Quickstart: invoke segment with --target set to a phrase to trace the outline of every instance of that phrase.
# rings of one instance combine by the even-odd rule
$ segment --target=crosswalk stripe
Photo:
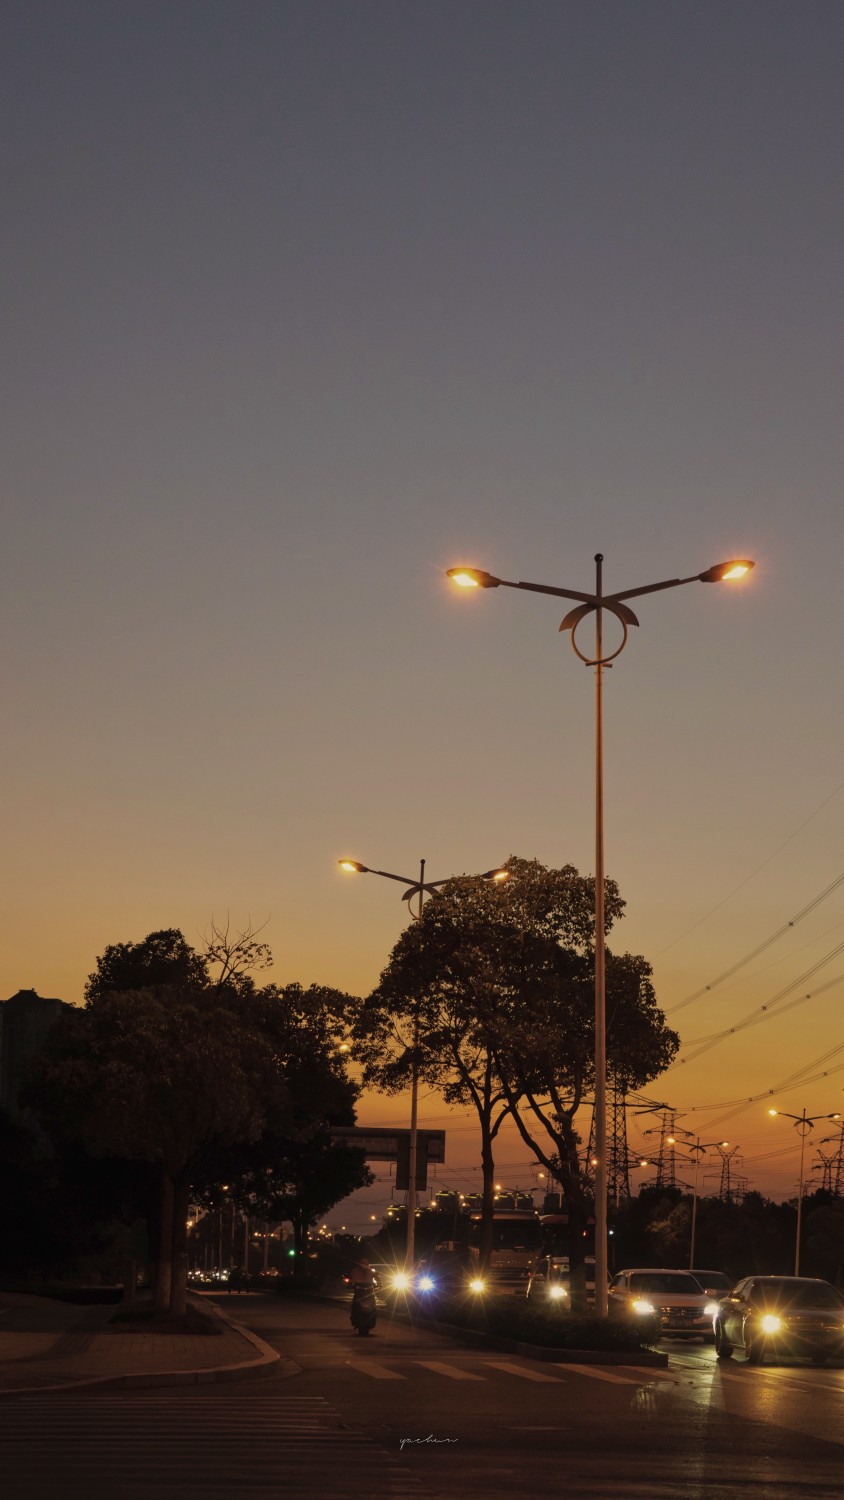
[[[563,1368],[585,1376],[607,1382],[625,1385],[640,1384],[639,1380],[623,1375],[611,1372],[605,1369],[591,1365],[567,1364]]]
[[[375,1379],[390,1380],[405,1380],[406,1376],[389,1369],[375,1361],[360,1362],[353,1360],[347,1360],[347,1367],[370,1376]]]
[[[282,1488],[286,1500],[363,1500],[377,1493],[380,1500],[422,1500],[431,1493],[423,1482],[364,1433],[346,1429],[338,1412],[324,1397],[298,1399],[260,1393],[254,1405],[236,1403],[223,1393],[153,1400],[127,1392],[105,1396],[26,1396],[0,1403],[0,1448],[3,1453],[3,1493],[28,1500],[55,1500],[56,1494],[75,1500],[147,1500],[152,1493],[178,1493],[181,1500],[278,1500]]]
[[[422,1361],[417,1362],[426,1368],[455,1380],[483,1381],[484,1377],[470,1372],[457,1366],[453,1366],[437,1361]]]
[[[559,1377],[550,1375],[504,1361],[489,1361],[489,1366],[528,1380],[560,1384],[565,1383]]]

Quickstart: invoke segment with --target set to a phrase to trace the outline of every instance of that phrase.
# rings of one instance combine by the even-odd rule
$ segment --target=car
[[[569,1257],[543,1256],[530,1273],[525,1296],[535,1303],[540,1302],[553,1304],[566,1311],[570,1305],[570,1288]]]
[[[729,1294],[735,1283],[735,1279],[720,1271],[695,1268],[691,1269],[690,1274],[695,1277],[704,1292],[717,1300]]]
[[[479,1294],[487,1289],[484,1278],[474,1274],[471,1260],[457,1252],[436,1250],[417,1264],[413,1279],[413,1291],[420,1302],[431,1303],[438,1298]]]
[[[742,1349],[749,1364],[761,1364],[767,1355],[775,1363],[784,1354],[810,1358],[819,1365],[828,1358],[844,1354],[844,1296],[829,1283],[821,1279],[786,1276],[752,1276],[740,1281],[726,1298],[722,1299],[714,1319],[715,1348],[718,1359],[728,1360],[736,1349]]]
[[[714,1340],[713,1319],[720,1303],[705,1294],[692,1272],[668,1268],[644,1268],[621,1270],[612,1280],[608,1295],[610,1310],[615,1313],[656,1314],[660,1317],[663,1333],[686,1338],[699,1337],[710,1343]]]

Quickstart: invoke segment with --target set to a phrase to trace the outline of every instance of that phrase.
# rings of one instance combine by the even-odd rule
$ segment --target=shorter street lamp
[[[698,1177],[700,1164],[702,1156],[706,1151],[728,1146],[729,1142],[725,1140],[719,1142],[701,1143],[700,1138],[697,1137],[696,1143],[688,1145],[687,1149],[693,1154],[694,1166],[693,1202],[692,1209],[689,1266],[690,1270],[694,1267],[697,1204],[698,1198]]]
[[[840,1112],[829,1113],[809,1118],[804,1107],[802,1114],[798,1116],[772,1108],[768,1110],[768,1116],[786,1118],[792,1120],[796,1129],[800,1131],[801,1142],[797,1214],[794,1272],[795,1277],[799,1276],[803,1187],[804,1183],[804,1162],[806,1138],[818,1120],[837,1120],[841,1118]]]
[[[389,872],[373,869],[357,861],[349,859],[338,860],[341,869],[348,873],[369,873],[403,883],[408,887],[401,898],[409,903],[415,897],[419,896],[419,908],[415,912],[409,904],[410,914],[416,918],[421,917],[424,894],[433,895],[441,887],[454,877],[433,881],[425,881],[424,874],[426,860],[420,860],[420,874],[418,880]],[[493,880],[500,883],[509,878],[509,872],[501,866],[483,873],[481,878]]]
[[[419,1025],[418,1014],[414,1017],[408,1186],[406,1228],[406,1263],[408,1270],[412,1273],[415,1250],[416,1185],[418,1145],[418,1059]],[[408,887],[401,898],[408,903],[408,910],[414,919],[421,919],[425,894],[433,895],[454,876],[436,881],[425,881],[425,860],[421,858],[419,878],[415,880],[398,874],[373,869],[355,860],[344,858],[338,861],[340,868],[348,873],[369,873],[401,883]],[[483,873],[482,877],[500,883],[509,879],[509,871],[500,866]],[[411,902],[418,896],[418,909],[414,910]]]

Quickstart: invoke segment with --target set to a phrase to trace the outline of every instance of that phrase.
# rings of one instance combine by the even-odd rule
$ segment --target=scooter
[[[350,1315],[352,1326],[360,1336],[367,1336],[376,1325],[376,1298],[374,1284],[356,1283],[353,1288],[353,1292]]]

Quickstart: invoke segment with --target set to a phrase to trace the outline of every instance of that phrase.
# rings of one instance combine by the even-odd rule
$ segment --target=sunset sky
[[[26,986],[76,1002],[102,948],[174,925],[197,943],[212,917],[265,924],[278,982],[327,983],[362,995],[375,983],[406,918],[398,885],[339,873],[340,855],[413,876],[423,855],[431,878],[486,869],[513,855],[593,870],[593,680],[558,631],[564,602],[505,590],[460,594],[443,570],[467,562],[509,578],[589,590],[599,550],[608,591],[695,573],[731,555],[756,559],[755,573],[739,585],[691,586],[638,601],[640,626],[606,680],[606,862],[628,905],[609,943],[649,958],[660,1003],[669,1013],[784,927],[844,872],[842,382],[844,10],[828,0],[578,0],[332,0],[25,1],[2,15],[3,287],[3,921],[0,996]],[[782,1197],[796,1191],[797,1132],[765,1112],[844,1109],[844,948],[844,883],[755,960],[673,1017],[686,1045],[729,1027],[792,986],[758,1024],[676,1066],[648,1091],[678,1109],[682,1127],[739,1144],[749,1185]],[[477,1133],[428,1094],[419,1121],[450,1130],[436,1186],[477,1186]],[[500,1151],[502,1182],[533,1183],[528,1151],[508,1135]],[[387,1176],[334,1217],[361,1225],[390,1199]],[[408,1101],[367,1098],[359,1115],[368,1124],[405,1123]],[[734,1116],[729,1102],[773,1090]]]

